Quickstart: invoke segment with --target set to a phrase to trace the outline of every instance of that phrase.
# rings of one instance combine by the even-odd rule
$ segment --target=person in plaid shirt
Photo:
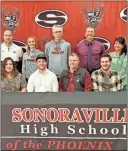
[[[121,91],[123,88],[122,79],[118,73],[110,68],[111,62],[112,59],[111,59],[110,55],[106,54],[104,54],[103,56],[102,54],[100,61],[101,67],[100,69],[93,72],[91,76],[92,86],[93,91],[97,92],[101,92],[116,91]]]

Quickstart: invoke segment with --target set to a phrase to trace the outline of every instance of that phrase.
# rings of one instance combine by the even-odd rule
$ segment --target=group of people
[[[53,40],[46,43],[44,52],[39,50],[37,44],[37,39],[33,36],[28,37],[27,42],[26,51],[27,52],[23,53],[22,48],[18,46],[13,43],[13,32],[9,30],[6,30],[3,37],[4,41],[1,46],[1,91],[4,92],[67,92],[75,92],[77,91],[82,92],[94,91],[98,92],[121,91],[126,91],[127,85],[127,50],[125,38],[121,37],[117,37],[114,42],[114,51],[108,54],[105,53],[105,49],[104,45],[100,42],[94,40],[95,34],[95,29],[92,27],[88,27],[85,32],[85,38],[76,45],[75,51],[71,51],[71,44],[63,39],[63,27],[60,25],[54,25],[52,28]],[[22,67],[18,64],[22,62]]]

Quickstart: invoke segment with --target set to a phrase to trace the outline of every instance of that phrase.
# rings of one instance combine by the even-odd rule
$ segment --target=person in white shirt
[[[1,45],[1,61],[3,61],[6,57],[10,57],[14,60],[12,61],[20,61],[22,59],[23,53],[22,48],[17,45],[13,43],[13,32],[9,30],[5,30],[4,35],[3,37],[4,41]]]
[[[56,75],[54,73],[47,69],[47,63],[48,59],[46,55],[44,54],[39,54],[38,56],[37,54],[36,60],[37,66],[38,64],[38,69],[32,74],[30,76],[28,80],[27,91],[28,92],[58,92],[58,81]]]
[[[1,60],[2,62],[5,58],[9,57],[13,59],[13,60],[16,64],[16,68],[17,68],[19,72],[21,72],[22,64],[21,64],[23,53],[22,48],[17,45],[13,43],[13,32],[9,30],[5,30],[3,38],[4,42],[1,44]]]

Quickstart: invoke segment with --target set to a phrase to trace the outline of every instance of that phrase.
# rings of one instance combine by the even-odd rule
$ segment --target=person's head
[[[79,56],[75,53],[71,53],[69,56],[69,60],[68,58],[69,64],[69,68],[72,69],[70,68],[74,69],[77,69],[79,66],[79,61],[80,63]]]
[[[5,43],[7,44],[11,44],[13,41],[13,32],[10,30],[6,30],[5,29],[3,38]]]
[[[52,33],[55,41],[56,40],[61,40],[63,35],[63,29],[62,25],[54,25],[52,28]]]
[[[2,63],[2,67],[1,70],[2,68],[1,75],[5,77],[6,77],[7,74],[12,74],[14,78],[15,77],[16,77],[18,73],[17,69],[15,68],[15,64],[12,58],[8,57],[4,59]]]
[[[33,36],[31,36],[27,38],[27,44],[30,49],[36,49],[37,47],[37,39]]]
[[[37,48],[37,39],[33,36],[29,36],[27,39],[27,50],[26,51],[28,55],[30,54],[30,50],[36,50]]]
[[[125,38],[121,37],[117,37],[114,42],[114,47],[115,51],[121,52],[120,53],[120,55],[124,53],[127,54],[127,47],[125,42]]]
[[[110,68],[111,63],[112,59],[110,56],[111,55],[105,54],[103,55],[102,55],[100,60],[101,66],[101,68],[105,71],[109,70]]]
[[[91,41],[94,39],[95,33],[95,29],[92,27],[87,27],[85,32],[85,36],[86,40]]]
[[[47,63],[48,59],[46,55],[44,54],[39,54],[38,56],[37,54],[36,62],[38,66],[38,68],[40,71],[44,71],[47,67]]]

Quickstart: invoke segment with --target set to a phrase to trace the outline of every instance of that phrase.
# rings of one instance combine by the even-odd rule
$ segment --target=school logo
[[[62,11],[58,10],[46,10],[39,12],[35,17],[35,23],[40,26],[46,28],[52,28],[52,26],[56,24],[63,25],[68,21],[68,17],[66,13]]]
[[[106,39],[101,37],[94,37],[94,39],[104,44],[105,50],[105,52],[109,50],[111,45],[109,40]],[[78,42],[81,42],[85,39],[82,40]]]
[[[20,10],[17,8],[10,9],[4,8],[2,8],[1,13],[1,20],[3,27],[6,27],[4,28],[8,29],[12,31],[15,31],[16,29],[19,25],[20,18],[21,14],[20,16]]]
[[[105,12],[104,9],[104,4],[99,2],[90,2],[92,3],[88,2],[90,3],[86,3],[82,9],[82,14],[84,18],[85,22],[87,25],[92,27],[95,28],[100,24],[103,19],[104,13]]]
[[[120,13],[120,18],[125,22],[127,22],[127,14],[128,8],[126,6]]]

